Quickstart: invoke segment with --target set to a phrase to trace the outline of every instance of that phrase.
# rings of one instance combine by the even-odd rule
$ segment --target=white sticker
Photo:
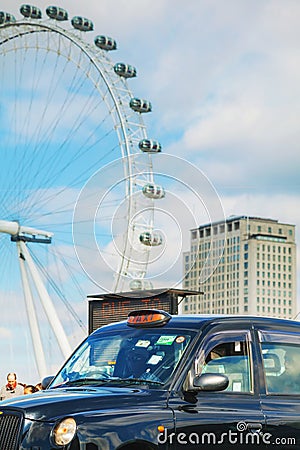
[[[150,344],[151,342],[148,340],[139,340],[135,345],[135,347],[140,347],[147,348]]]
[[[239,392],[243,389],[241,389],[242,387],[242,386],[241,382],[235,381],[232,384],[232,391]]]
[[[163,356],[161,355],[152,355],[150,359],[148,360],[147,364],[156,365],[163,359]]]
[[[241,343],[239,342],[235,342],[235,346],[234,349],[235,347],[235,352],[240,352],[241,350]]]

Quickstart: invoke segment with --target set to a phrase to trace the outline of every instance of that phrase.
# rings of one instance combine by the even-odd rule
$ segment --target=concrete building
[[[296,258],[295,225],[280,223],[276,220],[257,217],[239,216],[231,216],[226,221],[203,225],[196,229],[191,229],[191,242],[190,251],[184,253],[184,275],[183,288],[204,291],[203,295],[185,298],[182,307],[182,313],[202,313],[243,314],[292,318],[297,314],[296,281]]]

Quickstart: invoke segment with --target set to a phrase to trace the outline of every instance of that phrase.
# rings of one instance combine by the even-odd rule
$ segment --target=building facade
[[[291,318],[295,317],[297,313],[296,274],[296,258],[295,225],[280,223],[276,220],[257,217],[239,216],[231,216],[226,221],[207,224],[191,230],[191,242],[190,251],[184,253],[184,275],[183,288],[202,291],[203,295],[185,298],[182,307],[182,313],[188,314],[192,313],[243,314]]]

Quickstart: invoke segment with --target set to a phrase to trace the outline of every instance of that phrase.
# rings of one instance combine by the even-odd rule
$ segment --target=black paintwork
[[[270,433],[274,437],[294,437],[298,440],[291,448],[300,450],[300,396],[283,396],[267,395],[262,374],[262,362],[257,340],[257,329],[279,330],[300,333],[300,326],[298,322],[270,318],[217,316],[175,316],[163,327],[171,330],[177,328],[197,331],[197,337],[192,341],[170,383],[164,386],[132,385],[127,387],[87,386],[50,389],[31,395],[0,402],[0,411],[4,414],[10,411],[22,411],[25,420],[20,450],[51,450],[55,448],[51,440],[51,431],[55,422],[64,417],[73,416],[77,424],[76,438],[63,450],[81,450],[120,449],[145,450],[161,448],[187,449],[208,448],[211,446],[196,444],[185,439],[192,434],[214,433],[219,437],[224,433],[231,433],[234,440],[238,422],[247,422],[253,433]],[[248,330],[252,338],[253,377],[254,391],[250,394],[202,391],[196,392],[185,392],[183,385],[197,350],[203,341],[213,334],[233,330]],[[104,326],[93,333],[95,335],[109,329],[118,331],[127,327],[126,322]],[[254,444],[234,443],[231,448],[256,448]],[[214,445],[210,448],[229,448],[228,444]],[[158,426],[165,426],[165,431],[159,435]],[[271,448],[260,441],[259,448]],[[286,445],[276,445],[277,448],[290,448]]]

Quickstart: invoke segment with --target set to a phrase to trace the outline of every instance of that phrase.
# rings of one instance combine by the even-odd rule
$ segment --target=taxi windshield
[[[130,328],[125,331],[112,333],[104,332],[92,334],[75,352],[51,383],[50,388],[81,385],[85,384],[100,385],[108,383],[113,384],[126,384],[140,383],[152,385],[163,385],[168,382],[195,333],[184,330],[154,328],[150,329],[136,328]]]

